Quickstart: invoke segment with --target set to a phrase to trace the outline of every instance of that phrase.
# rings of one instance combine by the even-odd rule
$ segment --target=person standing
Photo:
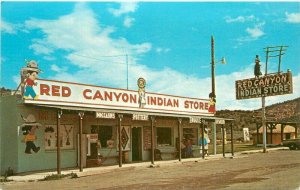
[[[208,153],[208,145],[210,142],[210,140],[208,136],[208,130],[209,129],[205,128],[204,133],[204,149],[202,152],[202,139],[203,135],[201,134],[200,133],[199,144],[201,146],[200,150],[200,154],[202,154],[202,153],[206,155],[206,156],[210,155]]]
[[[209,156],[208,151],[208,146],[210,142],[210,139],[209,138],[207,129],[205,129],[204,134],[204,139],[206,140],[203,140],[207,143],[204,144],[204,154],[207,156]]]

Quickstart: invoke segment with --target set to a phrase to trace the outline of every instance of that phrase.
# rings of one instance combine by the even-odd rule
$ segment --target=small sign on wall
[[[149,120],[149,116],[146,114],[133,114],[132,120],[140,120],[145,121]]]
[[[115,119],[115,113],[109,112],[96,112],[96,118],[100,118],[111,119]]]
[[[223,119],[216,119],[215,122],[217,124],[225,124],[225,120]]]
[[[202,121],[201,117],[191,117],[189,118],[190,122],[191,123],[202,123]]]

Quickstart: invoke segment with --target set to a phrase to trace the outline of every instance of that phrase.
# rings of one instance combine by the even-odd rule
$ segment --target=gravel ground
[[[120,168],[112,170],[99,174],[72,179],[66,179],[51,181],[23,182],[9,182],[0,184],[0,189],[20,189],[24,190],[43,189],[47,190],[68,189],[95,189],[99,190],[126,189],[143,189],[141,190],[164,189],[170,190],[179,189],[220,189],[225,190],[248,189],[275,190],[273,189],[292,190],[300,190],[300,151],[281,150],[264,153],[254,153],[241,155],[233,158],[210,159],[197,162],[193,161],[189,162],[160,165],[156,167],[134,167]]]

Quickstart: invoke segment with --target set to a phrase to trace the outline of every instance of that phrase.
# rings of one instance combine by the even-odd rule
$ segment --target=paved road
[[[20,189],[24,190],[43,189],[47,190],[68,189],[90,189],[102,190],[121,189],[143,189],[141,190],[164,189],[170,190],[179,189],[220,189],[225,190],[248,189],[275,190],[273,189],[284,190],[300,190],[300,151],[281,150],[264,153],[254,153],[241,155],[232,159],[228,158],[203,160],[180,163],[162,164],[158,167],[149,168],[144,166],[138,167],[132,167],[108,170],[99,174],[72,179],[67,179],[52,181],[22,182],[11,182],[0,185],[0,189]]]

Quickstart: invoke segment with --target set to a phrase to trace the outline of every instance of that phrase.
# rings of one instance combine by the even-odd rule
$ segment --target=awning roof
[[[63,110],[82,111],[96,112],[99,111],[104,112],[108,112],[124,114],[144,114],[156,116],[170,117],[185,118],[195,117],[200,118],[206,120],[219,120],[232,121],[235,119],[227,118],[223,118],[211,116],[204,116],[198,115],[200,116],[190,115],[178,114],[166,113],[162,113],[150,112],[140,111],[122,110],[105,109],[101,108],[90,108],[84,107],[66,106],[48,105],[34,104],[37,106],[42,107],[59,109]]]

